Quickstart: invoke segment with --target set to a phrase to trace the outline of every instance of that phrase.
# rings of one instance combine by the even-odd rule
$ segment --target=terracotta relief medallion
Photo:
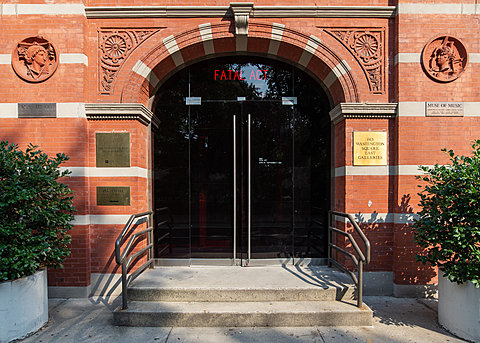
[[[53,44],[41,36],[27,38],[18,43],[14,49],[12,55],[12,66],[17,75],[24,80],[30,82],[41,82],[49,78],[55,71],[58,65],[59,59],[57,50]]]
[[[440,82],[449,82],[458,78],[466,68],[468,60],[468,54],[463,44],[456,38],[449,36],[438,36],[427,43],[422,52],[422,62],[425,72],[433,79]]]

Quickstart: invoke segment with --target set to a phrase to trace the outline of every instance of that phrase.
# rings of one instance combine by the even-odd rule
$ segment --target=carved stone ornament
[[[464,45],[457,39],[450,36],[443,35],[434,38],[427,43],[422,52],[422,65],[425,72],[433,79],[440,82],[450,82],[455,80],[462,74],[466,67],[468,62],[468,55]]]
[[[27,38],[17,43],[12,53],[12,66],[17,75],[21,78],[26,81],[35,83],[44,81],[54,74],[59,62],[59,57],[58,52],[54,45],[49,41],[41,36],[37,36]]]
[[[123,63],[137,46],[153,34],[159,31],[159,28],[147,28],[125,29],[106,29],[99,29],[99,86],[99,92],[103,94],[110,94],[113,90],[113,86],[118,72]]]
[[[253,3],[229,3],[234,16],[235,32],[235,36],[244,36],[248,35],[248,27],[250,14],[253,8]]]
[[[356,29],[348,28],[337,28],[333,29],[325,29],[325,31],[341,42],[350,52],[360,64],[367,78],[371,93],[379,94],[384,93],[385,89],[385,28],[360,28]]]

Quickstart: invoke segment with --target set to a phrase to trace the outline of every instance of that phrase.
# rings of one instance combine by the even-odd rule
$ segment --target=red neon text
[[[243,70],[214,70],[214,80],[246,80],[244,73],[243,75]],[[259,70],[253,70],[250,72],[249,79],[250,81],[255,80],[266,80],[267,76],[268,70],[263,70],[257,69]]]

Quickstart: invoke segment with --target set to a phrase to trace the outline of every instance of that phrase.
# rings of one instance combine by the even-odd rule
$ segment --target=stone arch
[[[348,63],[336,54],[318,38],[313,35],[309,35],[287,28],[283,24],[272,23],[249,23],[248,36],[235,35],[231,23],[222,22],[213,24],[209,23],[202,24],[191,30],[164,38],[161,44],[157,45],[139,59],[128,76],[121,93],[121,103],[142,103],[151,109],[154,95],[163,82],[179,70],[200,60],[227,55],[252,55],[281,60],[304,70],[319,82],[329,96],[332,108],[341,102],[359,102],[358,88]]]

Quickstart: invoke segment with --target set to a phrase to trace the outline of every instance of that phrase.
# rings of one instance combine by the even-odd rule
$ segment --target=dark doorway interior
[[[330,107],[327,95],[311,77],[290,65],[271,60],[249,57],[231,57],[213,59],[192,65],[175,74],[160,88],[156,98],[155,114],[161,121],[159,130],[154,133],[154,207],[169,207],[175,224],[170,237],[156,244],[157,257],[180,258],[231,258],[248,259],[303,257],[326,257],[326,216],[330,203],[330,139],[331,125],[328,113]],[[201,97],[200,105],[186,105],[186,98]],[[285,97],[296,98],[296,104],[286,101]],[[166,232],[160,229],[156,234],[157,239]]]

